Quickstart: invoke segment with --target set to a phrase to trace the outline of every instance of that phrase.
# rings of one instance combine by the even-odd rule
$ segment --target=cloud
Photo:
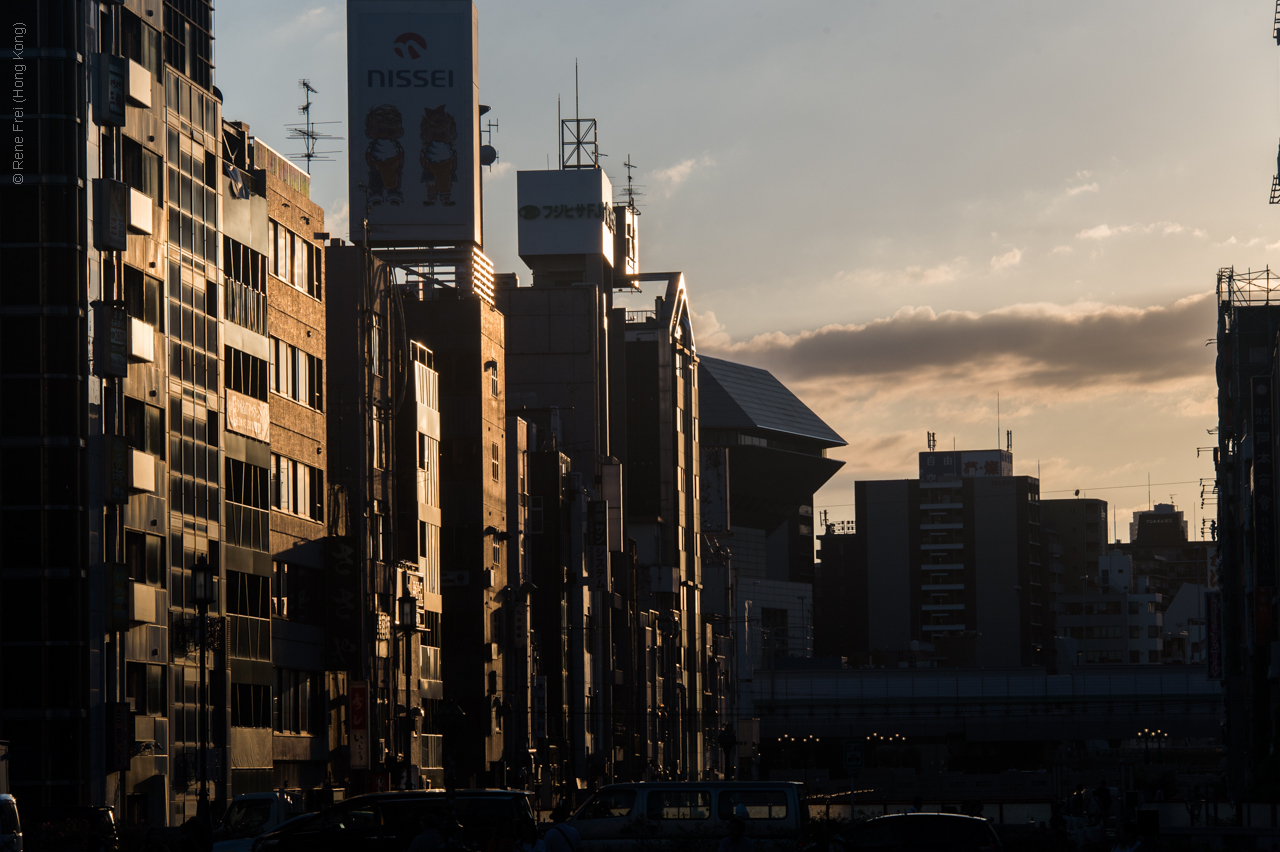
[[[994,273],[1010,267],[1016,266],[1021,262],[1022,255],[1019,249],[1015,248],[1002,255],[991,257],[991,268]]]
[[[1067,245],[1060,245],[1051,250],[1050,255],[1069,254],[1073,252],[1072,246]]]
[[[350,216],[349,200],[345,198],[339,198],[332,203],[326,216],[326,228],[331,235],[349,240]]]
[[[487,177],[491,179],[500,179],[506,175],[512,168],[512,163],[503,161],[492,165],[489,169]]]
[[[1212,375],[1213,351],[1203,345],[1214,327],[1212,294],[1204,293],[1182,299],[1170,305],[1142,308],[1084,303],[1074,305],[1020,304],[987,312],[947,311],[939,313],[928,307],[904,307],[891,316],[856,325],[834,325],[794,334],[772,332],[734,344],[717,324],[714,337],[699,339],[699,348],[774,370],[786,381],[846,380],[845,392],[858,396],[909,393],[923,384],[948,386],[952,391],[993,382],[1051,395],[1067,392],[1091,397],[1132,390],[1163,390]]]
[[[1206,232],[1198,228],[1193,229],[1176,222],[1161,221],[1153,223],[1124,225],[1113,227],[1103,224],[1076,233],[1076,239],[1097,240],[1104,240],[1117,235],[1132,233],[1148,234],[1157,231],[1164,235],[1188,233],[1199,238],[1207,236]]]
[[[698,158],[690,158],[664,169],[658,169],[651,173],[651,177],[662,187],[666,196],[670,197],[678,187],[686,181],[693,173],[695,169],[710,167],[714,165],[714,161],[709,157],[704,157]]]
[[[1083,193],[1095,193],[1099,191],[1099,186],[1097,182],[1090,183],[1069,188],[1066,191],[1067,196],[1074,196]]]

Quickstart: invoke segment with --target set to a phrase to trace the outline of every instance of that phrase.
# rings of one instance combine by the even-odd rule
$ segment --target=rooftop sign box
[[[475,5],[469,0],[348,0],[348,124],[352,141],[349,162],[349,196],[353,222],[359,222],[367,205],[372,245],[480,244],[479,169],[478,29]],[[358,228],[353,227],[352,238],[361,239]]]
[[[1013,476],[1012,453],[1004,451],[994,450],[970,451],[952,451],[920,452],[919,457],[920,483],[955,481],[966,478]]]
[[[601,168],[523,171],[517,173],[518,241],[519,253],[522,258],[536,256],[602,254],[612,266],[614,258],[614,236],[615,226],[611,183]]]

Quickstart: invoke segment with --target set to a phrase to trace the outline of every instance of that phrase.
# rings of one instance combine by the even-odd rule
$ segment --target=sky
[[[1264,0],[1110,0],[1055,3],[888,0],[663,2],[479,0],[481,93],[500,161],[485,173],[485,250],[499,271],[529,272],[516,254],[515,171],[544,168],[556,157],[558,97],[573,112],[575,60],[581,116],[597,118],[604,166],[615,187],[625,183],[628,156],[639,191],[641,267],[686,273],[699,351],[769,369],[845,438],[849,446],[830,452],[847,463],[815,499],[833,520],[854,518],[853,481],[912,477],[930,430],[943,448],[992,449],[1012,430],[1015,475],[1039,475],[1043,497],[1087,496],[1108,499],[1122,541],[1131,512],[1172,499],[1196,526],[1214,504],[1200,500],[1216,418],[1214,381],[1215,277],[1219,268],[1258,269],[1280,258],[1280,208],[1267,205],[1280,135],[1280,50],[1272,37],[1274,5]],[[224,113],[284,154],[300,151],[284,127],[297,121],[302,76],[319,90],[312,115],[345,137],[345,15],[343,2],[220,0],[216,15],[216,84],[224,94]],[[314,163],[312,197],[327,209],[327,231],[347,234],[346,140],[332,162]]]

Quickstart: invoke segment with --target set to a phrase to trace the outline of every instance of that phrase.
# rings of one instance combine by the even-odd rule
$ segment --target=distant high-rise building
[[[1062,589],[1050,589],[1055,593],[1079,594],[1088,590],[1089,578],[1097,578],[1100,557],[1107,552],[1109,539],[1108,508],[1106,501],[1092,498],[1043,499],[1040,504],[1043,544],[1051,550],[1046,554],[1051,582],[1061,584]]]
[[[918,480],[855,482],[856,533],[842,535],[831,529],[823,538],[817,597],[823,601],[817,632],[825,638],[820,652],[874,662],[924,660],[947,666],[1011,666],[1044,664],[1051,626],[1040,540],[1039,483],[1034,477],[1012,476],[1012,454],[996,450],[921,452]],[[838,628],[830,623],[843,613],[851,613]],[[841,604],[827,607],[828,589]]]

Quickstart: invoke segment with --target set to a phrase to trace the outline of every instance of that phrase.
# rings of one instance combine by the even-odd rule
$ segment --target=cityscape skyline
[[[616,189],[625,184],[628,154],[643,192],[644,251],[656,269],[685,257],[701,350],[771,369],[805,396],[851,443],[836,455],[849,463],[817,496],[837,516],[851,502],[853,480],[909,475],[927,430],[962,448],[994,447],[1013,428],[1017,474],[1040,475],[1047,495],[1106,489],[1121,515],[1147,507],[1146,480],[1164,484],[1151,497],[1200,512],[1199,480],[1213,470],[1196,452],[1214,423],[1210,293],[1218,267],[1262,268],[1280,247],[1267,233],[1268,140],[1277,136],[1276,85],[1266,9],[1245,3],[1206,9],[1075,4],[1069,9],[1022,9],[1000,4],[893,6],[814,4],[800,13],[761,4],[735,16],[714,3],[683,10],[672,20],[658,7],[538,7],[482,3],[481,101],[491,105],[499,163],[486,171],[486,250],[500,270],[522,271],[514,246],[515,171],[544,168],[554,155],[556,94],[566,115],[573,111],[575,56],[581,114],[599,119],[604,166]],[[314,82],[317,120],[341,120],[339,150],[348,151],[343,66],[312,59],[346,52],[342,3],[278,3],[267,9],[232,1],[219,7],[220,62],[219,83],[233,112],[277,150],[293,153],[283,125],[295,120],[300,76]],[[315,194],[338,235],[345,219],[345,153],[315,167]],[[609,57],[631,42],[662,47],[638,53],[634,76],[617,72]],[[825,342],[826,374],[817,379],[803,342]],[[868,369],[868,350],[901,358],[898,368]],[[768,240],[778,251],[742,252]],[[1225,50],[1237,60],[1228,67],[1214,59]],[[954,347],[936,347],[943,326]],[[992,344],[988,329],[1008,331]],[[976,353],[952,364],[956,350]]]

